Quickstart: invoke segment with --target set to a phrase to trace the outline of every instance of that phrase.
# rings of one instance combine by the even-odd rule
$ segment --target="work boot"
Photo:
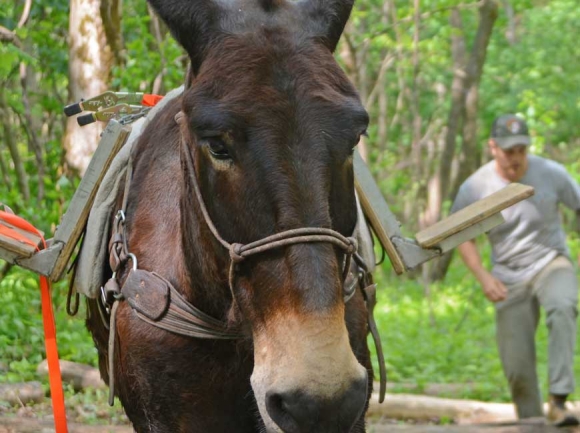
[[[571,426],[575,426],[580,424],[577,415],[569,411],[566,407],[566,396],[551,395],[550,397],[547,418],[549,422],[553,425],[557,427]]]

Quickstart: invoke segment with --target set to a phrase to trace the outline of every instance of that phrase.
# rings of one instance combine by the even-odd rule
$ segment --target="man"
[[[504,115],[497,118],[493,124],[489,146],[493,159],[479,169],[462,184],[452,208],[454,212],[505,187],[514,181],[535,187],[535,195],[502,211],[505,223],[491,230],[487,235],[492,247],[493,269],[490,273],[484,268],[474,240],[458,246],[462,259],[481,284],[484,294],[496,307],[497,342],[504,371],[519,418],[543,416],[541,398],[536,371],[535,334],[538,322],[540,306],[544,309],[549,333],[549,390],[550,394],[548,418],[553,424],[560,426],[578,424],[578,418],[564,407],[568,396],[574,389],[573,355],[575,350],[578,289],[575,268],[569,253],[558,210],[560,202],[575,211],[577,227],[580,233],[580,188],[561,165],[551,160],[526,154],[530,139],[525,121],[514,115]]]

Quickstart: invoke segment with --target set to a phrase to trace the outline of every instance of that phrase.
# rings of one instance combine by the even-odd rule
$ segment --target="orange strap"
[[[155,106],[162,98],[163,100],[163,96],[159,95],[151,94],[144,94],[142,100],[142,105],[147,106]]]
[[[50,294],[51,287],[48,278],[40,275],[41,298],[45,339],[45,348],[47,357],[49,376],[49,382],[55,423],[56,433],[67,433],[67,424],[64,397],[57,345],[55,323]]]
[[[34,226],[27,221],[20,217],[14,214],[4,211],[0,211],[0,219],[4,220],[10,224],[23,230],[31,233],[36,234],[41,237],[43,236]],[[19,234],[11,230],[14,235],[7,235],[18,240],[26,239]],[[46,245],[43,238],[43,244],[46,249]]]
[[[36,244],[32,241],[14,230],[10,229],[10,228],[3,225],[0,225],[0,235],[2,235],[16,240],[36,248],[38,251],[38,248]]]
[[[56,338],[56,330],[50,292],[51,288],[50,282],[46,276],[40,276],[41,299],[44,331],[45,337],[45,348],[47,357],[49,376],[49,381],[56,433],[68,433],[61,374],[58,353]],[[22,218],[8,212],[0,211],[0,218],[18,228],[40,236],[42,240],[44,248],[46,248],[46,244],[42,235],[35,227]],[[4,226],[0,225],[0,233],[30,245],[36,246],[34,243],[19,233]]]

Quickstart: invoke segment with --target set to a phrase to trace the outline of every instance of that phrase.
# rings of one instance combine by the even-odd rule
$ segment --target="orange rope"
[[[41,299],[44,331],[45,337],[45,348],[47,357],[52,405],[55,423],[56,433],[68,433],[62,381],[56,338],[56,329],[50,294],[51,287],[50,282],[46,276],[40,276]],[[46,243],[41,233],[32,225],[22,218],[8,212],[0,211],[0,219],[1,219],[18,228],[37,235],[41,237],[43,246],[46,249]],[[37,251],[40,249],[30,240],[16,231],[4,226],[0,225],[0,233],[14,239],[36,247]]]

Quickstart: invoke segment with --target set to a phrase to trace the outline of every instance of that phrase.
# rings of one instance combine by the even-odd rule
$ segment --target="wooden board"
[[[401,274],[406,271],[406,267],[391,240],[392,236],[402,236],[399,228],[399,224],[395,217],[390,210],[370,171],[358,152],[354,151],[354,161],[355,187],[358,194],[363,211],[373,229],[386,252],[396,273]]]
[[[101,182],[113,159],[125,142],[130,132],[130,127],[122,125],[115,120],[111,120],[103,132],[101,139],[85,173],[55,234],[53,242],[63,243],[63,247],[50,275],[52,282],[60,279],[84,230],[96,193]]]
[[[41,242],[41,238],[35,234],[20,229],[5,221],[0,220],[0,225],[8,229],[13,231],[31,241],[35,246],[31,245],[0,233],[0,249],[3,249],[15,254],[16,256],[24,258],[32,256],[36,250],[40,247]]]
[[[444,253],[470,240],[474,239],[480,235],[488,232],[495,227],[500,225],[505,222],[504,218],[500,212],[499,212],[479,222],[475,223],[469,227],[440,241],[436,246]]]
[[[533,195],[534,191],[533,187],[517,183],[512,183],[501,190],[470,205],[422,231],[416,234],[417,243],[424,248],[433,248],[443,240],[491,216],[512,205]]]

